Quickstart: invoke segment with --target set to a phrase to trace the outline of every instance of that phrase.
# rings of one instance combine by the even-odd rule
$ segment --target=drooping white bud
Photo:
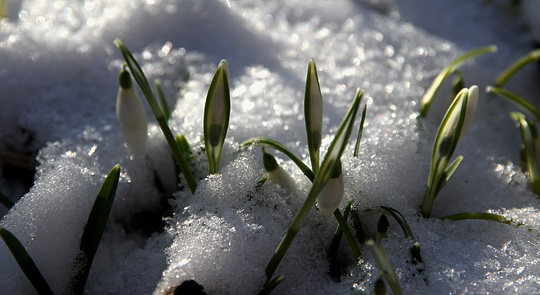
[[[117,120],[120,131],[129,151],[136,157],[141,157],[145,155],[146,151],[147,127],[147,118],[145,110],[139,97],[132,84],[131,77],[124,67],[119,76],[119,81],[120,85],[117,96],[116,109]]]
[[[340,160],[331,178],[318,196],[317,199],[317,204],[322,214],[327,217],[331,216],[340,204],[344,194],[344,185],[341,164]]]
[[[280,166],[272,155],[267,153],[263,149],[263,162],[265,169],[267,172],[267,180],[272,183],[278,184],[289,191],[289,192],[296,193],[296,186],[294,181],[287,171],[286,171]]]

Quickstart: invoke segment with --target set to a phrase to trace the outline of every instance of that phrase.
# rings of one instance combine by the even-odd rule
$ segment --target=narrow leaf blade
[[[510,91],[496,87],[490,86],[486,86],[486,92],[496,94],[500,96],[509,100],[514,103],[519,107],[534,116],[535,121],[540,121],[540,110],[528,101],[520,96]]]
[[[440,72],[426,91],[421,101],[421,107],[420,116],[425,117],[433,101],[443,82],[457,69],[463,64],[467,61],[477,56],[489,53],[497,52],[497,47],[493,45],[483,47],[474,49],[464,53],[455,59]]]
[[[98,248],[110,214],[115,197],[120,175],[120,165],[116,164],[111,170],[105,179],[97,195],[90,213],[81,238],[81,242],[80,246],[81,256],[85,263],[80,271],[76,276],[73,288],[74,287],[76,294],[82,294],[89,274],[92,263]]]
[[[47,282],[30,256],[22,244],[11,232],[4,228],[0,226],[0,236],[4,241],[6,245],[12,254],[19,266],[25,275],[33,286],[37,293],[41,295],[52,295],[53,293]]]
[[[395,272],[392,264],[382,247],[381,247],[372,240],[368,240],[366,244],[371,248],[373,252],[378,265],[382,272],[382,275],[390,286],[394,294],[398,295],[399,294],[403,294],[400,286],[398,278]]]
[[[490,213],[478,212],[469,212],[465,213],[462,213],[450,215],[442,218],[444,220],[448,219],[449,220],[455,221],[472,220],[482,220],[493,221],[509,225],[511,225],[515,222],[511,219],[506,218],[503,216],[499,215]],[[518,226],[522,224],[517,224]]]

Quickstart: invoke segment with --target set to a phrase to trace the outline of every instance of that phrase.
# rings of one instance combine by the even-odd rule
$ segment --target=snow
[[[393,207],[403,213],[422,248],[423,266],[412,264],[407,241],[397,223],[390,218],[390,231],[381,244],[391,259],[405,294],[482,294],[535,293],[539,286],[538,200],[519,164],[520,133],[507,114],[514,106],[481,92],[508,64],[533,48],[531,33],[509,1],[423,1],[413,0],[263,1],[159,0],[135,1],[29,1],[9,1],[8,19],[0,21],[0,45],[2,90],[0,116],[0,156],[9,151],[36,157],[39,163],[33,185],[26,194],[24,184],[5,167],[0,172],[0,190],[13,200],[22,195],[10,212],[0,207],[0,224],[19,237],[56,294],[68,294],[81,233],[102,180],[117,162],[123,169],[115,203],[87,284],[85,294],[161,294],[187,280],[196,280],[208,294],[251,294],[259,291],[265,280],[265,267],[309,191],[310,182],[293,163],[280,153],[269,150],[294,180],[298,188],[296,194],[272,183],[256,186],[264,172],[260,149],[252,148],[237,154],[238,144],[256,135],[276,139],[309,164],[303,106],[307,63],[313,57],[317,63],[324,108],[322,156],[326,150],[358,87],[364,89],[367,114],[359,158],[352,157],[359,117],[349,145],[342,159],[345,193],[341,208],[352,198],[368,237],[374,236],[381,205]],[[183,132],[194,151],[194,172],[199,182],[194,196],[184,184],[177,188],[173,159],[149,110],[147,158],[133,158],[124,145],[115,120],[116,81],[123,61],[112,40],[119,37],[137,57],[151,82],[158,77],[174,110],[169,124],[175,132]],[[426,220],[418,215],[427,183],[433,140],[446,106],[449,86],[445,84],[426,119],[418,119],[419,101],[436,74],[457,55],[469,49],[496,43],[500,52],[480,57],[463,68],[466,85],[478,84],[481,91],[476,118],[455,152],[466,159],[436,199],[432,218]],[[357,264],[344,240],[338,256],[344,270],[339,283],[328,275],[329,264],[326,253],[337,223],[314,208],[275,274],[286,277],[274,294],[370,294],[380,273],[369,247],[361,245],[362,257]],[[225,58],[230,66],[231,117],[219,173],[209,176],[203,147],[202,122],[205,95],[219,60]],[[5,294],[30,294],[34,292],[4,244],[0,242],[0,281]],[[509,88],[538,104],[538,75],[532,64],[507,83]],[[497,213],[525,223],[519,227],[478,220],[454,222],[438,219],[451,214],[472,211]]]

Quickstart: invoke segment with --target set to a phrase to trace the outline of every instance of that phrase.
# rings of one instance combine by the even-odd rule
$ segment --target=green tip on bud
[[[414,242],[410,250],[411,254],[413,258],[413,262],[416,264],[417,263],[423,263],[421,256],[421,247],[419,242],[417,241],[415,242]]]
[[[335,168],[334,172],[331,177],[333,179],[339,178],[342,174],[342,164],[340,159],[339,158]]]
[[[380,216],[380,217],[377,224],[377,229],[378,233],[385,234],[386,234],[390,226],[390,224],[388,218],[384,214]]]
[[[377,295],[384,295],[388,294],[387,291],[386,285],[382,277],[380,277],[375,283],[375,290],[374,294]]]
[[[278,164],[275,158],[275,157],[268,153],[266,153],[263,149],[263,164],[266,171],[269,172],[273,171],[277,169],[278,169]]]
[[[120,87],[124,89],[128,89],[132,87],[131,75],[130,74],[126,69],[126,64],[124,64],[121,71],[119,75],[119,83]]]

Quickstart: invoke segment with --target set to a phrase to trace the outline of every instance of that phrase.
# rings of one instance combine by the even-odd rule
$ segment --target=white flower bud
[[[145,155],[146,151],[147,127],[147,119],[146,112],[138,95],[134,88],[132,87],[131,76],[124,68],[121,72],[119,78],[120,86],[118,92],[116,106],[117,121],[121,133],[129,151],[136,157],[141,157]]]
[[[328,182],[319,195],[317,199],[317,204],[322,214],[327,217],[331,216],[340,204],[344,194],[344,186],[343,177],[341,169],[341,161],[340,161],[332,177]]]
[[[478,88],[478,86],[474,85],[469,88],[468,92],[468,96],[466,112],[465,120],[464,121],[462,130],[460,136],[460,138],[464,135],[471,125],[475,114],[478,102],[479,93]]]
[[[287,171],[280,167],[275,159],[272,155],[267,153],[263,151],[263,162],[264,166],[267,171],[267,180],[272,183],[278,184],[289,191],[289,192],[296,193],[296,185],[294,181]]]

